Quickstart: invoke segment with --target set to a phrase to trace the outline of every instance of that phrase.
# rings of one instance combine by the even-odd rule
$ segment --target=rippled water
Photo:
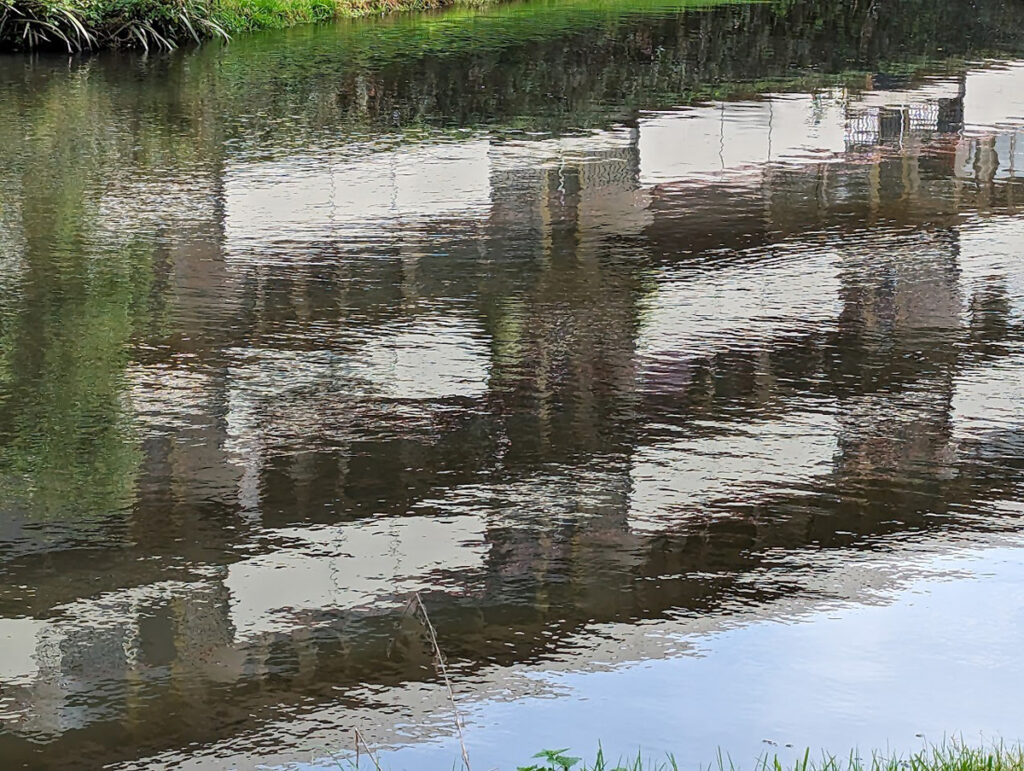
[[[559,1],[289,31],[168,56],[0,59],[0,757],[5,768],[250,768],[262,764],[331,767],[350,752],[357,728],[390,768],[449,769],[460,757],[450,706],[421,628],[402,609],[420,591],[446,654],[474,768],[513,767],[541,747],[675,754],[690,769],[724,749],[744,763],[765,749],[911,747],[947,733],[1017,739],[1024,720],[1024,543],[1019,536],[1024,473],[1024,14],[1016,0],[718,5]]]

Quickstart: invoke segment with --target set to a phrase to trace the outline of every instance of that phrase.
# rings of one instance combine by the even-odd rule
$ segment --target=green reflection
[[[22,136],[11,136],[18,127],[4,124],[3,146],[17,148],[4,189],[18,194],[4,205],[8,244],[14,246],[0,306],[0,360],[0,505],[9,510],[24,509],[30,517],[94,516],[129,506],[141,453],[132,432],[125,387],[125,369],[130,359],[129,341],[147,315],[152,281],[152,246],[142,234],[112,230],[110,216],[102,213],[108,181],[127,173],[105,93],[84,77],[56,84],[33,98]]]

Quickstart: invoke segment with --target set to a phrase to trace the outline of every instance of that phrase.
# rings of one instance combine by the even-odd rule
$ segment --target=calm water
[[[451,710],[421,629],[401,611],[420,591],[447,656],[474,769],[509,768],[542,747],[675,754],[687,769],[711,760],[719,746],[744,763],[764,750],[913,748],[947,734],[1022,739],[1024,671],[1024,9],[1017,0],[768,3],[706,7],[612,0],[557,1],[262,35],[166,57],[0,58],[0,765],[8,769],[335,767],[360,730],[391,769],[447,769],[459,761]]]

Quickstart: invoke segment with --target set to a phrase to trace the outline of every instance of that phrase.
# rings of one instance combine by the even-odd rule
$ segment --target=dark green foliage
[[[96,39],[92,32],[88,29],[80,11],[60,2],[43,2],[39,0],[0,0],[0,46],[16,50],[49,47],[66,47],[69,52],[90,48],[95,45]]]
[[[97,39],[104,45],[139,47],[145,50],[152,48],[172,49],[180,42],[190,40],[198,42],[206,38],[219,37],[227,39],[227,31],[215,20],[213,4],[204,0],[102,0],[87,6],[84,15],[88,24],[97,30]]]
[[[49,0],[0,0],[0,49],[27,50],[46,48],[65,48],[70,52],[106,47],[136,47],[144,50],[157,49],[171,50],[185,40],[199,41],[212,37],[228,38],[227,30],[216,20],[212,5],[204,0],[105,0],[81,5]]]

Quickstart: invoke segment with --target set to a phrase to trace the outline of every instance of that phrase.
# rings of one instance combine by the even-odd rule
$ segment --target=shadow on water
[[[931,560],[1013,537],[1024,461],[1020,408],[1024,323],[1020,166],[1024,165],[1024,18],[1012,3],[912,2],[727,4],[543,3],[273,33],[166,57],[6,58],[0,67],[0,572],[0,756],[15,767],[293,762],[352,745],[344,732],[357,727],[378,745],[409,750],[450,739],[451,725],[422,634],[396,623],[409,593],[421,591],[476,727],[498,726],[503,704],[549,694],[537,672],[627,671],[629,663],[690,658],[705,637],[740,627],[751,641],[724,659],[769,664],[763,620],[825,625],[823,608],[875,604],[928,572]],[[606,715],[627,715],[645,700],[628,673]],[[498,757],[518,754],[540,732],[487,739]],[[728,704],[711,711],[721,723],[753,713],[758,705]],[[665,701],[650,730],[663,737],[679,730]],[[826,698],[816,709],[842,723],[854,708]],[[991,582],[1012,610],[1013,577]],[[894,659],[914,657],[917,641],[892,649]],[[1006,683],[1024,682],[1024,672],[1004,663]],[[609,728],[592,739],[632,742]],[[877,726],[897,713],[877,706]]]

